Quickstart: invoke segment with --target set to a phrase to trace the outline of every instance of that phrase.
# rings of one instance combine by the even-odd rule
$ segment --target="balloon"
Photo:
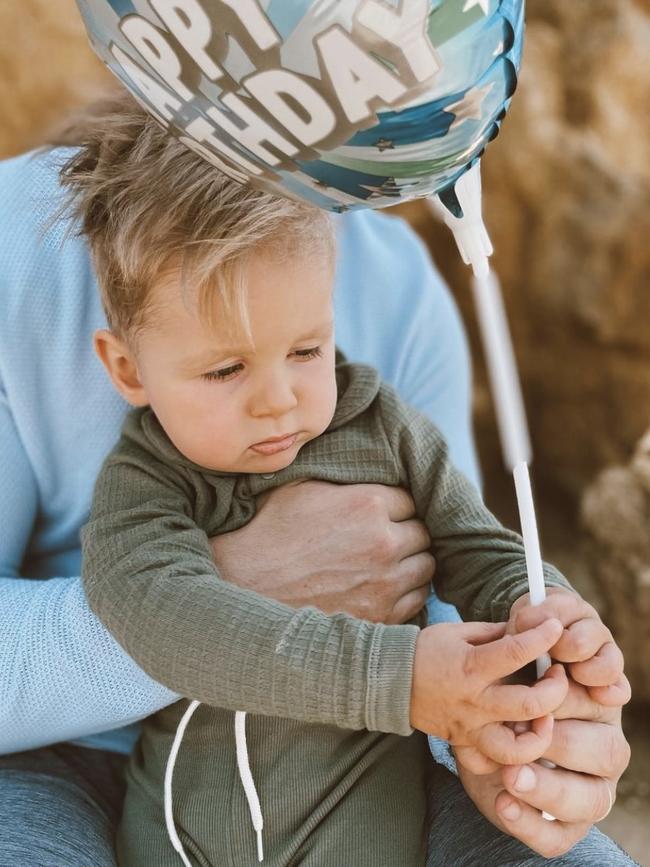
[[[77,0],[95,51],[141,103],[171,133],[229,175],[283,195],[296,196],[332,211],[385,206],[409,199],[453,191],[456,180],[478,160],[488,142],[495,137],[516,85],[523,37],[523,0],[250,0]]]

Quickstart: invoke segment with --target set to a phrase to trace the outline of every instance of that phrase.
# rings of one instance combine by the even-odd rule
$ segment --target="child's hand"
[[[505,635],[505,624],[474,623],[436,624],[421,631],[416,644],[411,701],[411,722],[414,727],[447,740],[454,746],[469,747],[476,753],[501,764],[519,764],[536,760],[544,754],[552,740],[553,719],[551,715],[563,702],[568,690],[568,681],[562,666],[552,666],[544,677],[531,686],[498,683],[556,645],[562,633],[562,625],[557,619],[549,619],[533,628],[515,635]],[[504,724],[504,720],[533,722],[529,730],[519,733]]]
[[[527,594],[516,601],[512,606],[507,627],[508,633],[518,633],[529,629],[550,618],[557,618],[564,628],[559,641],[549,650],[553,660],[567,664],[567,671],[575,681],[586,687],[591,698],[604,706],[614,707],[624,705],[630,699],[630,686],[623,672],[623,657],[608,628],[604,625],[595,609],[575,593],[559,588],[549,588],[544,602],[537,606],[531,606]]]

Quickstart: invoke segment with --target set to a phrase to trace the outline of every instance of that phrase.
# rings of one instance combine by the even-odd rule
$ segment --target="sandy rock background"
[[[523,382],[535,455],[534,476],[544,550],[600,608],[627,652],[637,705],[650,699],[650,442],[644,435],[650,426],[650,2],[643,0],[528,0],[527,42],[520,87],[499,139],[488,150],[483,167],[486,218],[496,250],[494,264],[502,280]],[[0,158],[40,144],[47,130],[68,109],[87,100],[111,80],[88,47],[73,0],[22,0],[0,5]],[[486,500],[505,521],[517,525],[511,482],[503,471],[471,304],[467,276],[445,227],[435,223],[422,202],[398,208],[425,238],[436,261],[455,292],[468,326],[474,355],[476,432],[484,471]],[[645,865],[650,851],[647,725],[641,708],[627,715],[635,759],[620,789],[619,806],[604,825]]]

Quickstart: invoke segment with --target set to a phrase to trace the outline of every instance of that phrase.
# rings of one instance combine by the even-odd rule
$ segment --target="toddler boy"
[[[431,535],[437,561],[436,588],[469,621],[506,621],[512,604],[527,590],[524,553],[519,537],[497,524],[471,485],[449,464],[443,440],[429,420],[407,407],[366,367],[335,362],[332,305],[334,242],[328,217],[314,208],[239,186],[172,140],[143,113],[132,109],[97,123],[64,171],[94,253],[109,329],[96,333],[95,347],[117,389],[135,408],[97,481],[90,520],[83,533],[84,582],[91,605],[119,641],[149,674],[183,695],[202,702],[188,726],[168,793],[186,864],[251,865],[256,860],[257,792],[264,817],[264,860],[271,865],[412,865],[425,863],[427,751],[425,730],[498,762],[534,761],[550,743],[551,714],[566,697],[567,679],[558,665],[533,687],[482,682],[480,661],[504,653],[503,623],[383,626],[311,609],[295,610],[222,581],[213,564],[208,537],[238,529],[254,516],[257,500],[273,487],[312,478],[344,484],[366,482],[408,487]],[[132,763],[117,848],[120,865],[175,865],[179,859],[167,837],[163,798],[164,769],[187,702],[183,700],[146,720]],[[553,619],[521,636],[522,655],[501,660],[503,677],[555,644],[562,626]],[[248,711],[248,756],[235,732],[233,711]],[[500,721],[533,720],[532,730],[518,735]],[[568,588],[561,575],[547,566],[548,584]]]

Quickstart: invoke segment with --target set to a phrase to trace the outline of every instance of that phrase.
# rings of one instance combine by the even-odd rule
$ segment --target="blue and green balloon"
[[[515,89],[522,47],[524,0],[123,0],[77,0],[95,51],[141,103],[177,138],[234,177],[284,195],[296,196],[333,211],[385,206],[414,198],[452,191],[456,180],[478,160],[488,142],[495,137]]]

